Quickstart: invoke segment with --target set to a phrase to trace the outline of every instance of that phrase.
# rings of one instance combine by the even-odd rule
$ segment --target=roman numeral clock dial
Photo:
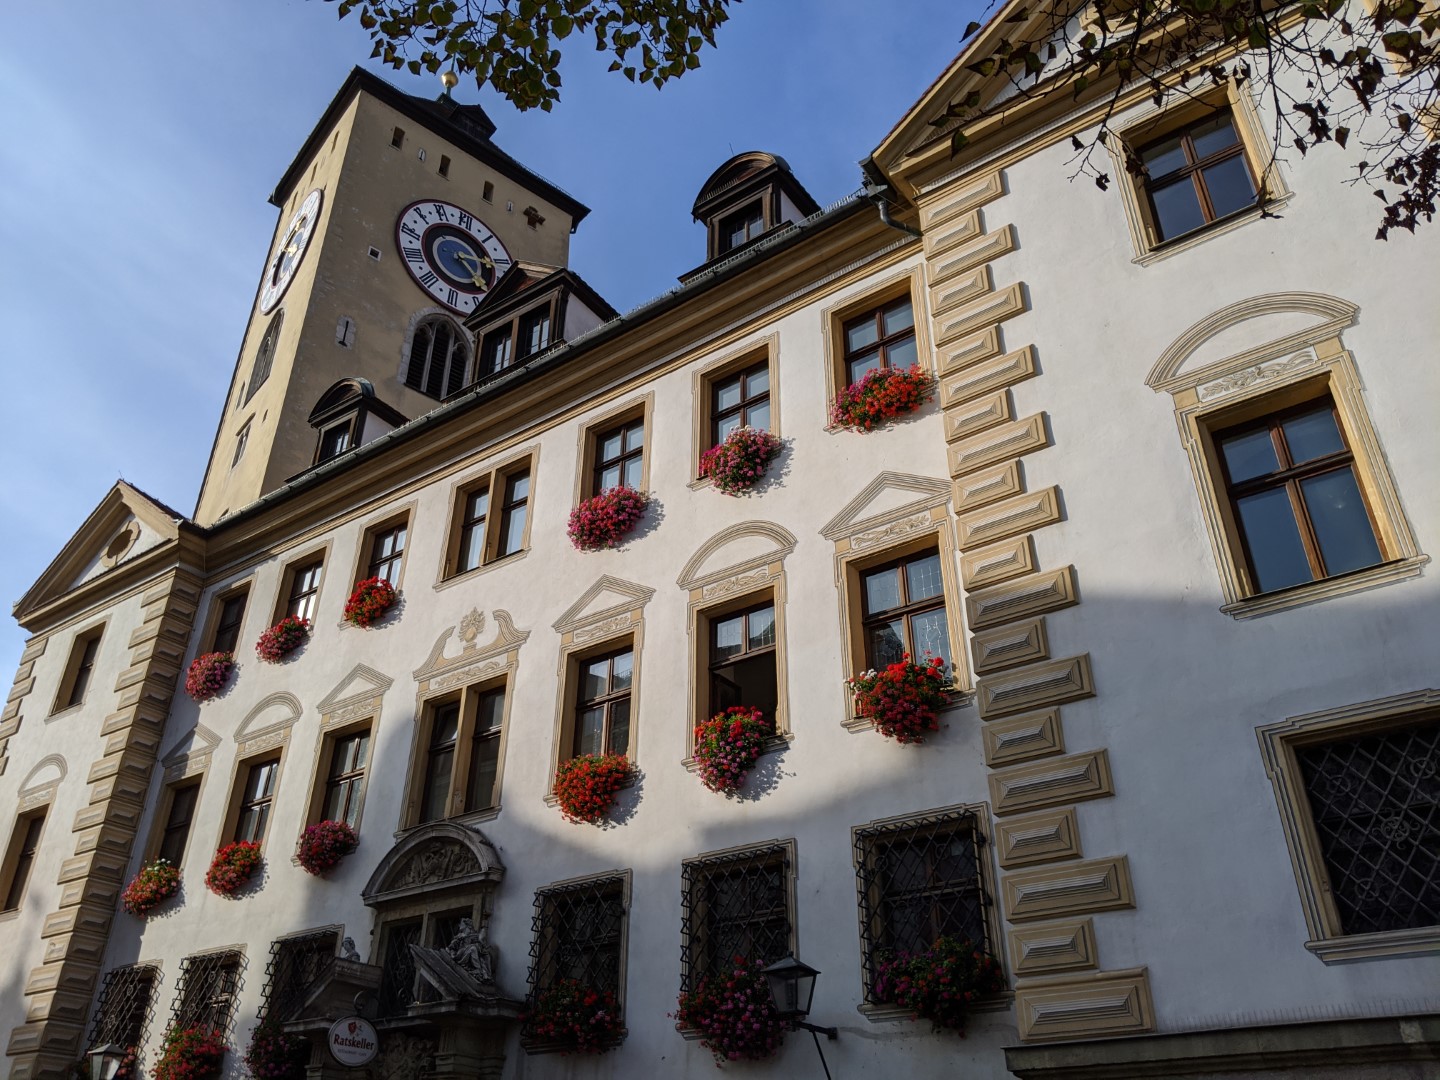
[[[470,314],[513,261],[501,241],[479,220],[466,210],[444,201],[425,200],[411,204],[401,213],[396,226],[396,245],[407,270],[418,285],[438,303],[461,316]]]
[[[319,188],[309,194],[289,222],[281,235],[281,239],[267,266],[260,296],[260,311],[267,314],[279,303],[302,259],[315,229],[321,209],[322,193]]]

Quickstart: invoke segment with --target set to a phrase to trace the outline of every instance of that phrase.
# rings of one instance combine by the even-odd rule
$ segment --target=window
[[[1293,718],[1257,729],[1267,771],[1275,786],[1286,839],[1295,868],[1310,939],[1305,946],[1327,963],[1388,956],[1433,955],[1440,947],[1440,793],[1434,778],[1434,763],[1440,759],[1440,694],[1427,690]]]
[[[549,305],[521,317],[519,324],[518,359],[525,359],[546,349],[550,345],[551,317]]]
[[[1355,474],[1354,458],[1342,431],[1333,401],[1327,396],[1215,433],[1227,493],[1255,591],[1262,594],[1372,566],[1383,560],[1373,524]]]
[[[597,754],[624,754],[629,753],[634,656],[632,647],[628,644],[623,648],[579,661],[578,689],[571,752],[575,756]]]
[[[864,653],[868,667],[879,668],[900,660],[907,652],[917,664],[929,656],[940,656],[950,663],[952,659],[939,550],[926,549],[861,572],[860,577]]]
[[[299,619],[314,620],[318,595],[323,567],[323,559],[316,559],[291,568],[288,574],[289,581],[286,593],[287,598],[281,617],[292,616]]]
[[[186,957],[182,960],[169,1030],[179,1030],[195,1026],[201,1026],[225,1034],[232,1019],[234,1005],[239,989],[243,958],[239,952],[223,951]]]
[[[100,992],[88,1041],[85,1045],[89,1047],[116,1045],[129,1049],[137,1049],[144,1043],[151,1014],[154,992],[159,980],[159,968],[149,964],[134,964],[112,969],[105,974]]]
[[[282,1023],[300,1018],[300,1011],[307,1003],[309,992],[335,958],[340,936],[337,929],[332,927],[274,940],[271,945],[260,1017]]]
[[[908,368],[918,363],[918,359],[912,303],[908,295],[845,321],[843,328],[845,376],[849,384],[858,383],[870,371],[882,368]]]
[[[349,449],[352,444],[352,433],[353,421],[349,419],[343,422],[324,429],[321,433],[317,455],[317,463],[329,460]]]
[[[492,202],[494,193],[494,183],[489,181],[484,181],[482,187],[482,199],[487,202]]]
[[[247,420],[236,435],[235,449],[232,459],[231,468],[235,467],[242,458],[247,447],[251,424],[251,420]]]
[[[794,842],[778,842],[763,846],[739,849],[696,858],[682,864],[682,991],[692,990],[706,975],[719,970],[737,956],[763,964],[776,962],[794,950],[793,901]]]
[[[63,678],[56,699],[53,711],[59,711],[77,706],[83,703],[93,674],[104,625],[85,632],[75,639]]]
[[[280,331],[283,321],[283,308],[271,318],[257,352],[248,389],[243,396],[244,401],[248,402],[265,382],[270,374]]]
[[[719,254],[741,246],[760,235],[765,231],[763,205],[757,202],[732,213],[720,219],[718,226],[719,236]]]
[[[441,155],[438,167],[438,175],[443,178],[448,178],[451,163],[451,159],[445,155]]]
[[[390,143],[391,147],[400,149],[403,145],[405,134],[404,130],[399,127],[393,127]]]
[[[879,961],[894,953],[927,951],[941,936],[970,941],[988,955],[996,955],[989,919],[992,902],[986,887],[977,817],[973,810],[963,808],[930,812],[914,819],[876,823],[853,830],[852,837],[859,895],[861,944],[866,1002],[873,1001],[873,985]]]
[[[194,817],[201,785],[197,781],[171,788],[169,794],[169,802],[156,854],[177,868],[181,866]]]
[[[455,393],[464,385],[469,359],[469,349],[463,333],[444,317],[435,317],[422,322],[416,326],[411,340],[404,381],[406,385],[438,400]]]
[[[17,911],[23,900],[38,850],[44,826],[46,811],[42,809],[21,816],[16,822],[7,850],[4,864],[0,868],[0,895],[3,899],[0,912]]]
[[[398,588],[403,561],[408,521],[402,521],[369,531],[369,557],[360,579],[379,578]]]
[[[512,329],[507,326],[501,329],[493,331],[485,336],[482,351],[482,375],[492,375],[508,367],[513,362]]]
[[[462,919],[469,919],[474,927],[484,927],[488,917],[480,902],[468,902],[462,906],[429,910],[416,917],[386,919],[379,932],[380,946],[377,954],[382,971],[379,993],[379,1015],[383,1017],[400,1015],[412,1004],[439,1001],[439,996],[426,980],[418,976],[410,949],[413,944],[441,950],[455,939]]]
[[[764,360],[734,374],[715,379],[710,385],[711,429],[711,446],[720,443],[735,429],[744,426],[765,430],[771,429],[769,360]]]
[[[499,805],[501,748],[506,708],[506,687],[503,683],[464,688],[459,696],[440,700],[426,707],[426,725],[422,727],[422,757],[417,810],[413,825],[495,808]]]
[[[532,1002],[538,994],[564,980],[575,980],[592,991],[609,991],[622,999],[627,927],[628,874],[614,874],[537,889],[530,952],[529,995]]]
[[[595,435],[595,461],[593,469],[593,495],[618,486],[624,486],[637,490],[644,490],[643,467],[645,420],[641,417]]]
[[[528,538],[531,461],[528,457],[522,461],[503,466],[460,489],[454,513],[450,554],[447,560],[449,576],[463,574],[484,564],[524,551]],[[499,492],[500,503],[497,512],[492,513],[491,492]]]
[[[277,758],[250,763],[242,767],[245,779],[239,793],[236,823],[232,837],[234,841],[263,843],[271,812],[281,759]]]
[[[218,600],[219,607],[211,639],[209,651],[216,652],[234,652],[238,643],[246,605],[248,592],[242,589]]]
[[[760,709],[771,723],[775,723],[778,698],[777,679],[777,643],[775,609],[772,599],[734,613],[709,617],[709,707],[705,715],[710,716],[730,707],[745,706]]]
[[[369,728],[335,737],[332,741],[320,815],[321,820],[341,821],[353,827],[358,826],[359,814],[363,794],[370,747]]]
[[[1145,173],[1144,186],[1159,243],[1185,234],[1255,204],[1257,189],[1243,145],[1229,108],[1215,115],[1205,117],[1136,150]]]

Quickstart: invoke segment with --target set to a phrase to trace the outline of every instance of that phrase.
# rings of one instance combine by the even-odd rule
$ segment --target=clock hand
[[[484,279],[479,272],[482,266],[488,266],[493,272],[493,261],[485,256],[477,257],[468,252],[456,251],[454,257],[470,274],[473,283],[483,287],[486,283]]]

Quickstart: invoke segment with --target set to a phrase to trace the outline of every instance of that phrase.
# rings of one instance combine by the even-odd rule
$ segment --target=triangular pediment
[[[322,716],[341,711],[350,706],[370,702],[377,698],[382,697],[393,683],[392,679],[365,664],[357,664],[345,678],[315,706]]]
[[[951,497],[952,485],[946,480],[887,471],[878,475],[833,518],[820,531],[829,540],[837,540],[855,533],[891,523],[901,518],[944,504]]]
[[[197,724],[194,728],[182,734],[164,753],[161,759],[161,765],[167,769],[183,764],[194,756],[209,755],[222,741],[217,734],[202,724]]]
[[[781,526],[765,521],[748,521],[729,526],[705,542],[688,561],[677,581],[681,588],[689,589],[700,587],[716,579],[781,561],[793,551],[797,542],[795,537]]]
[[[124,481],[119,481],[113,486],[42,574],[15,605],[16,617],[23,619],[25,614],[65,595],[163,545],[177,539],[184,516]]]
[[[553,624],[554,629],[562,633],[587,623],[598,621],[643,608],[654,594],[654,590],[605,574],[599,579]]]

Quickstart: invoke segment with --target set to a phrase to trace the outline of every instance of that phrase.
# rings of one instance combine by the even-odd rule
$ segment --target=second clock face
[[[458,314],[469,314],[512,263],[510,255],[498,238],[479,220],[466,210],[444,201],[421,201],[409,205],[398,218],[396,238],[397,247],[408,271],[417,284],[439,303]]]
[[[267,313],[278,304],[303,257],[318,220],[323,193],[317,188],[309,194],[289,222],[267,267],[260,298],[261,311]]]

